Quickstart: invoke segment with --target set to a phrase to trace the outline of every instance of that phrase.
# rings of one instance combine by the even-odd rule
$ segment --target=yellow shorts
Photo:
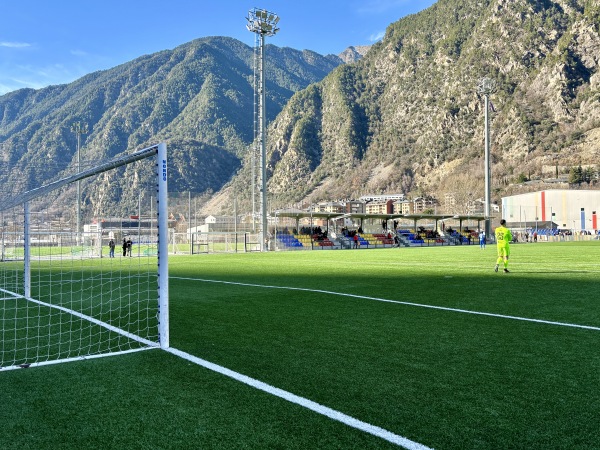
[[[497,246],[497,250],[499,258],[500,257],[506,257],[508,258],[510,253],[510,249],[509,246],[502,245],[504,246]]]

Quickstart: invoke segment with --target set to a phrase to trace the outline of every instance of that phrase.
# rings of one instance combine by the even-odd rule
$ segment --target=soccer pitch
[[[569,243],[513,244],[508,274],[494,272],[495,248],[474,246],[177,256],[170,258],[170,293],[171,347],[199,358],[200,365],[158,349],[111,357],[0,373],[0,449],[95,448],[341,449],[427,448],[446,449],[497,449],[598,448],[600,440],[600,305],[598,299],[600,241]]]

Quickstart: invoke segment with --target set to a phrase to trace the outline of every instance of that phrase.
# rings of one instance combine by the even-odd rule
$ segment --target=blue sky
[[[254,7],[266,9],[280,15],[280,32],[267,41],[277,46],[312,50],[322,54],[339,54],[350,45],[369,45],[382,38],[387,26],[403,17],[420,11],[434,4],[436,0],[219,0],[214,1],[190,0],[155,1],[115,0],[69,2],[46,0],[2,0],[0,34],[0,95],[18,89],[28,87],[37,89],[50,85],[68,83],[94,71],[108,69],[146,54],[173,48],[197,38],[209,36],[229,36],[253,46],[255,37],[245,28],[247,12]]]

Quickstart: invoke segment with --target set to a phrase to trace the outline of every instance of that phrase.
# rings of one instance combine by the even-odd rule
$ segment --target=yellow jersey
[[[512,240],[512,235],[509,229],[503,226],[499,227],[495,229],[495,234],[496,242],[498,246],[508,246]]]

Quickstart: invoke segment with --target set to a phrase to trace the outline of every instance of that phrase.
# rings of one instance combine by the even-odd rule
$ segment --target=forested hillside
[[[116,155],[162,141],[167,141],[171,167],[170,190],[203,193],[218,191],[239,169],[241,160],[253,138],[253,48],[231,38],[212,37],[194,41],[172,50],[144,56],[112,69],[90,74],[68,85],[52,86],[40,90],[24,89],[0,96],[0,190],[5,196],[31,189],[75,169],[77,139],[71,128],[74,122],[87,123],[88,133],[81,135],[81,158],[83,167]],[[294,93],[321,79],[342,62],[341,58],[268,45],[266,49],[267,60],[267,118],[272,121]],[[86,214],[93,214],[100,197],[109,199],[116,208],[127,205],[119,200],[127,195],[127,185],[130,180],[114,177],[110,181],[113,194],[100,196],[92,188],[83,191]]]

